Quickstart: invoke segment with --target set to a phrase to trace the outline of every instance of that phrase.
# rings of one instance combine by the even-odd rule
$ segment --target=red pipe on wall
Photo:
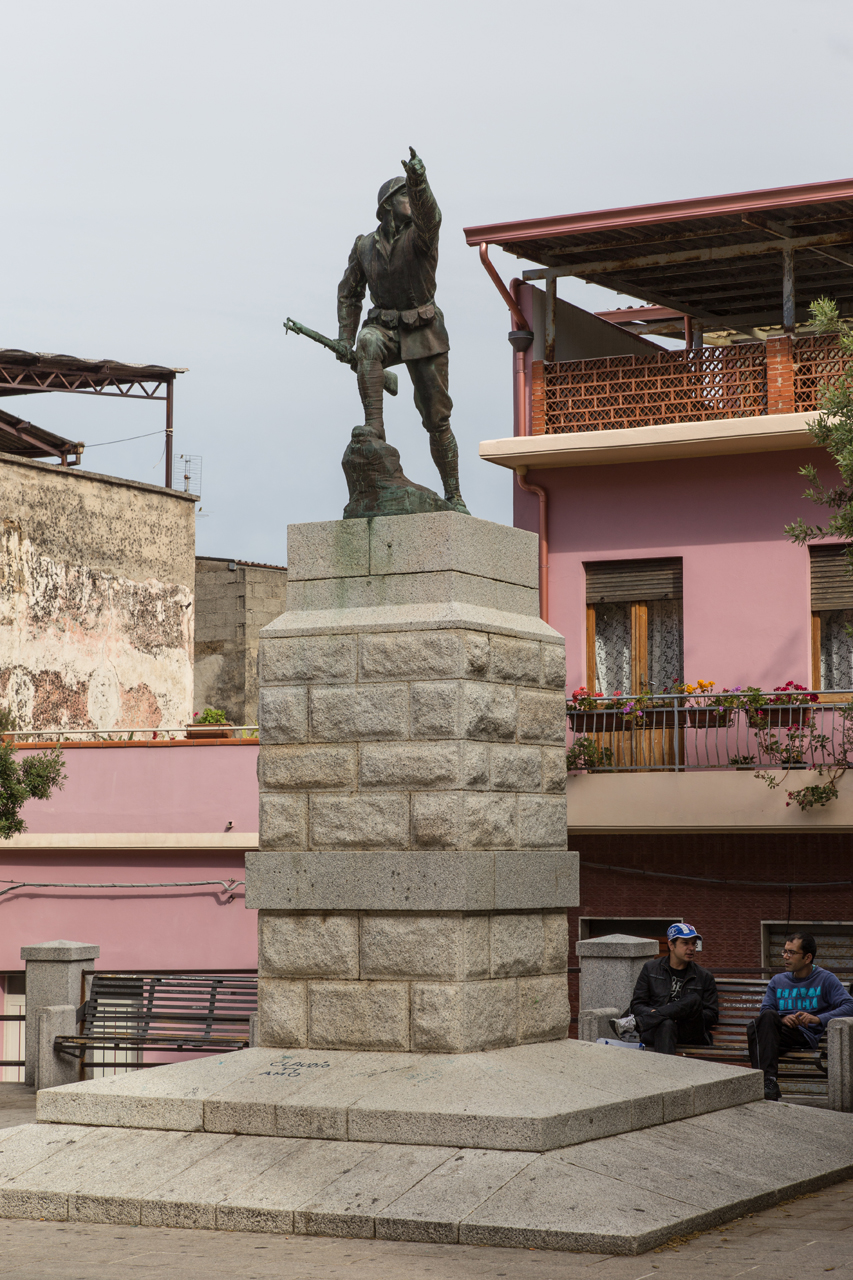
[[[548,527],[547,523],[548,511],[548,495],[544,488],[527,482],[524,478],[528,470],[527,466],[517,466],[516,477],[521,490],[538,496],[539,502],[539,575],[540,617],[545,623],[549,622],[549,598]]]
[[[528,322],[518,302],[517,291],[523,281],[513,279],[508,290],[488,257],[488,243],[481,243],[479,249],[481,262],[509,308],[515,328],[509,336],[514,351],[515,387],[515,409],[519,435],[527,436],[531,435],[526,384],[525,356],[533,340],[533,334],[528,327]],[[522,490],[539,497],[539,577],[540,615],[543,621],[548,622],[549,607],[548,556],[548,496],[546,490],[539,486],[527,483],[524,478],[528,469],[525,465],[516,468],[517,481]]]

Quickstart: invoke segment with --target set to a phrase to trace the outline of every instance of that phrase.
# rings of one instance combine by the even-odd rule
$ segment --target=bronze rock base
[[[398,450],[365,426],[356,426],[352,432],[352,437],[343,456],[342,463],[348,486],[350,499],[343,512],[343,519],[368,518],[378,516],[417,514],[454,510],[454,506],[430,489],[412,482],[403,473]]]

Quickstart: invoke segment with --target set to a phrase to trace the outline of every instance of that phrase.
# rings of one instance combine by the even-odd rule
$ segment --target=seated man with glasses
[[[768,984],[758,1017],[747,1026],[751,1066],[764,1071],[764,1094],[766,1100],[779,1101],[781,1096],[777,1078],[779,1057],[789,1050],[816,1049],[829,1021],[833,1018],[853,1016],[853,997],[834,974],[813,964],[817,946],[814,935],[795,931],[788,934],[782,952],[786,972],[775,975]]]
[[[645,963],[636,982],[628,1015],[610,1021],[611,1028],[621,1039],[638,1038],[647,1049],[666,1054],[675,1054],[677,1044],[706,1045],[711,1043],[710,1030],[718,1020],[718,1000],[716,984],[712,974],[695,963],[696,946],[703,941],[693,925],[677,922],[667,929],[668,955]]]

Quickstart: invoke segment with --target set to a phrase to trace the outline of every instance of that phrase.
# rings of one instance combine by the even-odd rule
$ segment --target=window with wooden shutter
[[[853,686],[853,643],[850,632],[853,627],[853,575],[846,545],[818,546],[809,547],[810,561],[812,624],[812,683],[814,688],[824,690],[850,690]]]
[[[586,564],[587,636],[587,687],[592,691],[612,695],[618,692],[634,694],[649,687],[661,693],[683,680],[682,560],[677,558],[590,562]]]

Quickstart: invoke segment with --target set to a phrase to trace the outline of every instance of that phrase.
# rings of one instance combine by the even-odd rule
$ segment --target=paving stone
[[[126,1074],[87,1081],[40,1092],[37,1097],[38,1122],[190,1131],[201,1130],[203,1126],[202,1099],[231,1082],[253,1072],[276,1054],[268,1049],[249,1049]]]
[[[356,1169],[376,1148],[371,1144],[340,1142],[326,1142],[308,1139],[290,1145],[284,1157],[266,1170],[262,1178],[232,1191],[220,1200],[216,1207],[217,1227],[229,1230],[293,1231],[293,1209],[311,1199],[337,1178]]]
[[[95,1130],[83,1129],[75,1125],[61,1125],[41,1126],[28,1123],[17,1127],[0,1131],[0,1186],[60,1151],[67,1148],[76,1150],[78,1146],[91,1140]]]
[[[507,1182],[539,1157],[532,1153],[465,1149],[450,1156],[414,1188],[375,1214],[375,1231],[377,1238],[450,1244],[458,1241],[459,1221],[465,1218]]]
[[[198,1158],[183,1170],[160,1180],[156,1188],[148,1191],[141,1201],[140,1223],[144,1226],[166,1226],[184,1228],[214,1228],[216,1224],[216,1205],[240,1186],[264,1177],[267,1170],[279,1162],[286,1153],[282,1148],[282,1140],[274,1137],[229,1137],[207,1134],[194,1136],[198,1146]]]
[[[353,1169],[347,1171],[294,1211],[294,1231],[305,1234],[370,1238],[374,1236],[376,1215],[451,1157],[457,1154],[457,1148],[395,1145],[382,1145],[375,1148]]]
[[[552,1152],[541,1156],[460,1222],[459,1239],[461,1243],[530,1248],[548,1248],[576,1251],[589,1250],[624,1253],[643,1252],[664,1242],[676,1232],[685,1234],[715,1219],[675,1198],[656,1194],[564,1162],[560,1153]]]

